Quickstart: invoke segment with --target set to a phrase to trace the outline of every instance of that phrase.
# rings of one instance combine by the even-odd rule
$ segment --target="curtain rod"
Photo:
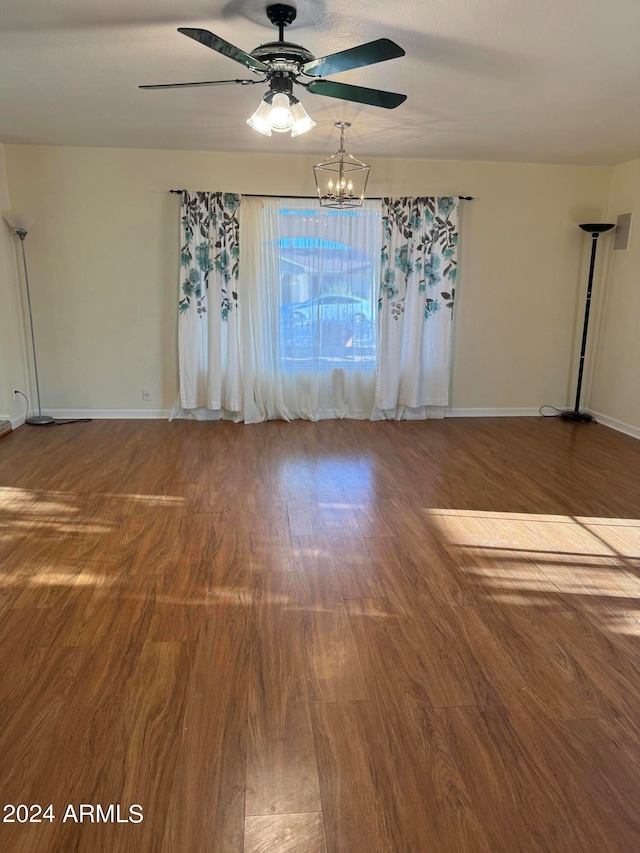
[[[247,197],[284,198],[289,198],[307,200],[317,200],[317,196],[281,195],[263,194],[254,194],[240,193]],[[173,189],[169,190],[169,194],[182,194],[186,190]],[[461,195],[457,196],[460,200],[466,200],[470,201],[475,199],[471,196],[464,196]],[[382,200],[381,197],[367,197],[367,200]]]

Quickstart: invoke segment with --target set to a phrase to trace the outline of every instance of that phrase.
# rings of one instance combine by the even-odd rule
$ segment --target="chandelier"
[[[363,204],[370,167],[345,151],[344,145],[345,137],[345,130],[352,125],[348,122],[335,122],[334,126],[340,130],[340,148],[336,153],[313,167],[317,191],[321,206],[341,209],[359,207]]]

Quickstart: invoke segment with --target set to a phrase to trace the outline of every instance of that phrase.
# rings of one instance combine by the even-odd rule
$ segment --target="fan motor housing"
[[[300,67],[306,63],[315,59],[314,55],[302,46],[286,42],[272,42],[260,46],[251,52],[251,56],[267,64],[273,71],[288,71],[294,73],[299,73]]]

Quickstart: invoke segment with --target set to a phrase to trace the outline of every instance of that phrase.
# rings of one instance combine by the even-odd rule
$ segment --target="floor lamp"
[[[574,410],[560,413],[563,419],[576,422],[590,422],[594,420],[590,415],[579,410],[587,337],[593,279],[598,238],[603,233],[615,227],[612,223],[589,223],[578,225],[582,230],[591,234],[592,244],[584,319],[575,404]]]
[[[24,272],[30,327],[33,356],[35,378],[38,409],[38,415],[27,416],[26,423],[32,425],[50,425],[55,423],[55,419],[48,415],[43,415],[41,410],[38,373],[35,341],[30,294],[29,281],[24,244],[28,231],[28,226],[21,218],[9,215],[5,215],[5,220],[11,228],[20,241]]]

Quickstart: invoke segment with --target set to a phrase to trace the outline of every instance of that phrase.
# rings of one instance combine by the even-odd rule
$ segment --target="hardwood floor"
[[[0,439],[0,808],[0,849],[12,853],[289,853],[603,853],[640,851],[640,442],[602,427],[533,418],[374,423],[349,421],[242,426],[225,423],[102,421],[36,429],[26,426]]]

